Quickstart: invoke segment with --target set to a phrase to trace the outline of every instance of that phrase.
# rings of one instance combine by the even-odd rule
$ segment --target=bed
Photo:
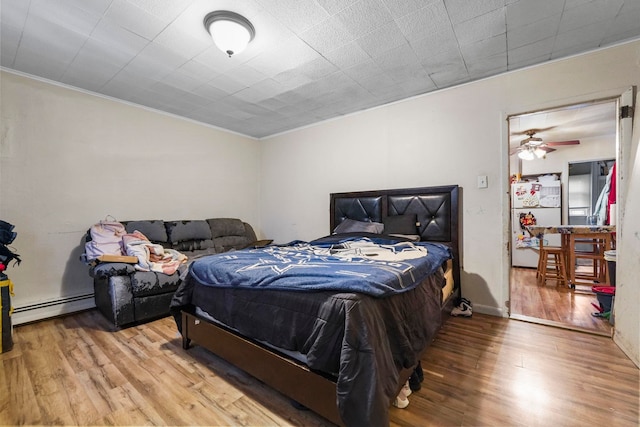
[[[192,262],[188,274],[172,300],[171,309],[183,338],[183,348],[188,349],[194,341],[337,425],[387,425],[389,405],[419,361],[422,354],[459,298],[460,274],[458,211],[459,188],[455,185],[405,189],[330,194],[330,234],[309,242],[299,241],[201,258]],[[363,224],[384,228],[395,232],[379,234],[366,227],[364,231],[356,229]]]

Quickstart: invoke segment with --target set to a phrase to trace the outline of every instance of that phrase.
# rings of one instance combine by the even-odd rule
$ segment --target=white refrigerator
[[[511,186],[512,204],[512,267],[526,267],[537,268],[539,253],[539,242],[536,236],[531,236],[525,228],[526,225],[539,225],[543,226],[560,225],[562,220],[561,201],[561,187],[560,180],[542,181],[515,183]],[[561,237],[557,234],[544,234],[544,245],[561,246]]]

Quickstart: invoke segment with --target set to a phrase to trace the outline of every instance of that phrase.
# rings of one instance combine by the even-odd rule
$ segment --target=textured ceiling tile
[[[111,6],[105,14],[105,18],[115,25],[119,26],[148,40],[153,40],[162,30],[166,26],[165,22],[130,3],[124,0],[114,0]]]
[[[128,0],[128,1],[144,11],[157,17],[166,22],[173,20],[189,5],[190,1],[160,0]]]
[[[314,80],[304,74],[297,71],[297,67],[296,69],[288,70],[271,77],[272,80],[276,82],[282,89],[284,91],[295,89],[295,88],[309,83]]]
[[[86,36],[64,27],[46,20],[39,16],[30,15],[25,26],[25,31],[19,44],[32,52],[39,52],[45,58],[55,58],[55,62],[66,63],[70,63],[76,55],[86,40]],[[42,48],[47,45],[46,49]]]
[[[102,19],[97,25],[91,35],[91,37],[113,47],[115,49],[125,52],[129,52],[134,55],[148,44],[150,41],[121,27],[112,22]]]
[[[357,41],[361,48],[369,55],[373,57],[381,54],[391,49],[399,47],[408,43],[400,31],[396,23],[392,21],[360,38]]]
[[[406,15],[396,20],[398,26],[409,42],[419,40],[429,36],[443,32],[450,32],[452,27],[445,7],[442,2],[431,3],[411,14]]]
[[[640,22],[640,2],[638,2],[638,8],[634,9],[624,10],[617,16],[613,24],[603,39],[603,45],[612,43],[623,40],[640,37],[640,28],[637,23]]]
[[[114,75],[115,71],[107,69],[90,68],[86,69],[80,66],[71,69],[67,69],[60,79],[61,82],[74,87],[80,88],[98,93],[101,91],[101,87],[111,79]]]
[[[465,61],[470,60],[474,61],[480,59],[492,56],[506,53],[507,47],[506,34],[501,34],[494,37],[488,38],[475,43],[460,46],[460,51]]]
[[[421,76],[418,78],[408,79],[399,83],[399,87],[403,89],[408,96],[410,91],[410,95],[415,95],[425,93],[437,89],[437,87],[429,75],[425,79]]]
[[[517,48],[523,46],[543,40],[558,33],[558,29],[560,20],[560,15],[554,16],[537,21],[533,24],[523,25],[516,27],[508,27],[507,34],[507,41],[509,49]]]
[[[247,62],[247,65],[261,72],[267,76],[272,77],[282,72],[296,68],[296,67],[321,57],[319,54],[303,41],[295,36],[290,38],[258,55]]]
[[[375,28],[379,27],[391,21],[392,17],[388,10],[381,0],[368,0],[358,2],[346,8],[337,14],[335,16],[354,37],[358,38],[370,32]]]
[[[350,32],[345,29],[341,22],[334,18],[330,17],[306,31],[300,34],[300,38],[322,55],[343,46],[355,39]]]
[[[111,4],[113,0],[93,0],[89,1],[83,0],[58,0],[58,7],[76,7],[87,11],[93,13],[101,15],[106,11]]]
[[[433,73],[429,75],[435,84],[439,88],[444,88],[448,87],[465,82],[469,81],[469,76],[466,68],[458,67],[454,67],[452,68]]]
[[[170,71],[178,68],[187,62],[188,58],[168,49],[161,45],[156,43],[150,43],[144,47],[133,61],[138,59],[142,59],[158,65],[159,68],[165,69]]]
[[[460,23],[454,26],[454,30],[460,44],[467,44],[493,37],[500,34],[506,33],[506,26],[504,9],[500,9],[495,11],[487,13],[478,17]]]
[[[490,56],[478,57],[467,60],[465,57],[465,63],[468,70],[469,74],[472,79],[477,79],[492,75],[498,74],[507,71],[507,52],[502,52],[502,53]]]
[[[263,93],[270,98],[286,90],[282,84],[277,81],[273,79],[268,78],[261,81],[252,87],[258,90]]]
[[[150,87],[158,81],[155,80],[146,75],[141,76],[129,73],[125,70],[120,70],[110,81],[103,86],[101,92],[108,94],[125,91],[132,95],[142,91]],[[131,99],[128,97],[124,99]]]
[[[21,31],[25,24],[28,17],[30,2],[14,0],[9,2],[3,1],[0,8],[0,17],[2,24],[2,26],[7,25],[13,26]]]
[[[567,32],[559,34],[556,38],[551,58],[559,58],[564,56],[571,55],[584,50],[594,49],[600,46],[601,40],[603,39],[606,28],[601,22],[595,24],[583,27]]]
[[[8,24],[3,24],[0,28],[0,65],[7,67],[12,67],[15,59],[21,36],[21,30]]]
[[[71,5],[67,7],[61,7],[55,2],[44,0],[31,0],[30,11],[31,16],[38,16],[51,23],[84,35],[88,36],[101,18],[101,15],[84,10]]]
[[[393,70],[395,71],[398,67],[404,67],[419,66],[420,62],[418,58],[414,53],[412,48],[408,45],[404,45],[404,46],[394,49],[389,50],[382,54],[374,58],[375,63],[383,70],[386,72]]]
[[[68,62],[58,60],[57,56],[54,54],[50,56],[44,56],[41,51],[34,51],[27,47],[22,47],[17,53],[14,62],[15,67],[23,72],[55,81],[59,81],[68,67]]]
[[[503,13],[503,9],[505,5],[505,0],[475,0],[471,1],[467,0],[444,0],[448,12],[452,23],[455,24],[477,18],[488,13],[499,11]]]
[[[622,6],[624,0],[604,0],[602,1],[594,1],[573,7],[565,7],[560,24],[560,32],[566,32],[601,21],[608,21],[614,18],[619,12]]]
[[[463,59],[459,51],[445,51],[422,60],[422,64],[429,74],[446,72],[448,70],[459,70],[465,68]]]
[[[533,43],[517,48],[508,50],[508,63],[509,69],[513,69],[513,65],[519,67],[526,63],[528,65],[530,60],[534,58],[545,58],[545,60],[550,60],[555,40],[555,37],[552,36],[537,42]]]
[[[396,82],[388,75],[384,73],[379,74],[365,75],[360,75],[353,78],[357,83],[369,92],[374,95],[382,94],[386,88],[395,86]]]
[[[399,18],[409,14],[413,13],[429,4],[434,3],[442,3],[442,0],[426,0],[428,1],[420,0],[382,0],[385,4],[394,18]]]
[[[386,74],[388,75],[395,81],[401,85],[405,82],[419,80],[428,81],[429,76],[425,69],[419,64],[410,64],[412,65],[399,66],[387,70]]]
[[[507,30],[515,30],[523,26],[536,25],[539,21],[551,19],[559,22],[563,9],[564,3],[556,0],[521,0],[508,5],[506,13],[507,19]]]
[[[125,64],[130,60],[129,56],[114,57],[112,52],[104,49],[104,45],[94,40],[90,40],[84,46],[63,75],[62,80],[65,83],[93,91],[99,92],[101,86],[108,82],[112,77],[116,75]]]
[[[205,84],[199,86],[190,91],[192,93],[204,97],[213,102],[218,101],[224,97],[228,96],[228,92],[226,92],[220,89],[205,83]]]
[[[360,79],[378,75],[385,72],[370,58],[354,66],[349,68],[343,69],[344,73],[355,81],[359,81]]]
[[[335,14],[354,3],[355,3],[361,0],[316,0],[317,3],[322,7],[331,15]]]
[[[229,94],[235,93],[247,87],[243,84],[237,81],[232,79],[225,75],[221,75],[213,79],[209,82],[207,84],[212,87],[217,88]]]
[[[227,77],[244,85],[249,87],[267,78],[267,76],[259,71],[248,66],[239,66],[241,67],[234,68],[230,70],[226,73]]]
[[[275,110],[276,110],[280,108],[284,108],[286,105],[285,103],[273,97],[271,97],[260,101],[259,103],[257,104],[266,109]]]
[[[357,42],[352,42],[348,44],[330,52],[324,55],[328,60],[340,69],[352,67],[362,62],[366,61],[371,57],[361,48]]]
[[[115,49],[99,40],[91,38],[86,41],[71,65],[73,67],[80,63],[84,63],[87,67],[94,63],[96,68],[100,68],[104,67],[111,68],[118,70],[125,66],[134,56],[133,52],[127,52]]]
[[[187,91],[191,91],[200,86],[203,82],[195,79],[176,70],[175,70],[163,78],[162,82],[170,86],[181,89]]]
[[[216,75],[222,74],[239,65],[242,61],[237,58],[229,58],[224,54],[215,46],[211,46],[191,60],[197,64],[193,65],[202,64],[216,73]]]
[[[283,24],[297,34],[301,33],[323,21],[329,16],[327,12],[314,1],[286,0],[260,0],[260,3],[269,8],[270,13]]]
[[[219,75],[220,73],[204,64],[198,62],[193,60],[189,60],[180,66],[176,71],[192,78],[196,80],[205,82],[210,80]]]
[[[303,64],[295,70],[308,78],[313,80],[321,78],[330,74],[337,71],[337,67],[333,64],[323,57],[320,57]]]
[[[164,102],[170,102],[174,99],[177,99],[189,92],[169,85],[162,82],[158,82],[141,92],[141,95],[150,99],[158,99]]]
[[[191,34],[184,32],[174,25],[170,25],[163,30],[154,40],[154,42],[162,45],[167,48],[188,58],[193,58],[212,46],[212,42],[210,38],[204,39],[191,36]]]
[[[214,101],[208,98],[201,94],[197,94],[192,92],[184,94],[181,98],[181,100],[195,107],[202,107],[208,105]]]
[[[443,31],[443,32],[431,35],[413,42],[411,44],[416,56],[422,61],[427,60],[432,57],[448,52],[452,52],[456,53],[459,52],[459,46],[452,29],[447,32]]]

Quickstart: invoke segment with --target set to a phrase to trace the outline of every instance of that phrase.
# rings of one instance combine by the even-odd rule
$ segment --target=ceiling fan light
[[[229,11],[217,11],[209,14],[205,17],[204,22],[205,27],[210,34],[216,46],[230,57],[243,51],[255,35],[255,30],[253,26],[247,19],[240,15]]]
[[[532,151],[528,150],[522,150],[518,153],[518,157],[523,160],[533,160],[535,156],[534,155]]]
[[[536,157],[538,158],[542,158],[546,155],[546,151],[541,148],[538,147],[533,151]]]

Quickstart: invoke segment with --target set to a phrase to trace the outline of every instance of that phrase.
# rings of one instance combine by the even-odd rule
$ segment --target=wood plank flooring
[[[183,351],[172,317],[114,332],[99,312],[91,310],[63,317],[17,327],[14,331],[14,349],[0,355],[0,425],[150,425],[327,426],[326,421],[310,412],[295,409],[288,399],[199,347]],[[391,408],[391,426],[503,426],[578,425],[638,426],[639,421],[639,370],[609,338],[524,322],[476,314],[469,318],[450,318],[422,359],[425,383],[409,397],[410,405],[405,409]]]
[[[607,319],[595,317],[591,314],[597,311],[591,304],[597,302],[596,296],[592,292],[589,286],[577,286],[575,290],[565,286],[556,286],[556,282],[549,280],[544,286],[538,285],[535,276],[536,270],[528,268],[511,268],[511,314],[513,318],[535,321],[544,323],[593,333],[608,336],[612,335],[612,327]]]

